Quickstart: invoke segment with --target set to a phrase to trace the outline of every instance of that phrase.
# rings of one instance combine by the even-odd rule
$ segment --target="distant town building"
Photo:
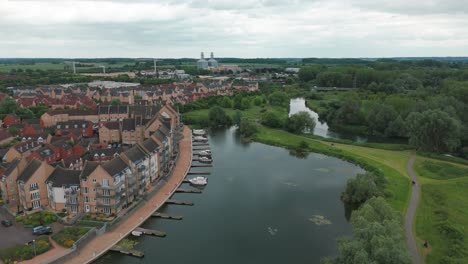
[[[207,69],[209,65],[207,60],[205,60],[204,55],[203,51],[202,53],[201,51],[201,59],[197,61],[197,68],[200,69]]]
[[[208,66],[214,68],[218,68],[218,66],[219,66],[217,61],[214,59],[214,55],[212,51],[211,54],[211,56],[209,60],[208,61]]]

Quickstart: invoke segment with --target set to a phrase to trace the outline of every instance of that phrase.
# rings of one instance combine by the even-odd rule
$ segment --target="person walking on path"
[[[411,195],[409,204],[408,208],[406,212],[404,225],[405,229],[405,232],[407,240],[407,245],[413,260],[413,264],[422,264],[422,260],[419,254],[416,242],[415,234],[413,232],[413,225],[415,221],[415,215],[418,204],[420,193],[420,189],[417,177],[413,170],[413,166],[415,159],[415,155],[412,153],[407,164],[406,170],[410,177],[412,182]]]

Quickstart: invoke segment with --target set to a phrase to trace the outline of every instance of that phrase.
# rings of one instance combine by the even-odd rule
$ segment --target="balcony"
[[[79,205],[79,203],[78,199],[72,200],[74,199],[67,199],[66,201],[66,205]]]
[[[116,203],[113,199],[110,202],[110,204],[104,204],[102,200],[98,200],[96,203],[96,206],[99,207],[100,207],[117,208],[123,204],[124,200],[123,199],[119,199]]]
[[[124,181],[123,180],[119,182],[119,183],[111,185],[105,186],[101,185],[103,184],[97,183],[95,185],[95,187],[99,189],[103,189],[112,190],[116,189],[123,185]]]

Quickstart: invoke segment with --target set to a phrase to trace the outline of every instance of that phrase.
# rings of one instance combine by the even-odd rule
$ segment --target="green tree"
[[[375,196],[380,196],[381,194],[376,182],[376,176],[373,174],[368,172],[364,174],[358,174],[355,178],[350,178],[347,182],[346,188],[341,197],[342,200],[346,203],[356,205],[360,205]]]
[[[343,238],[338,241],[338,253],[336,257],[322,259],[321,264],[375,264],[379,263],[398,264],[410,264],[411,261],[405,241],[406,241],[402,226],[402,218],[400,214],[391,208],[382,197],[374,197],[364,204],[357,210],[352,213],[351,220],[351,224],[353,227],[353,239]]]
[[[388,126],[385,131],[385,135],[388,137],[406,137],[407,135],[406,129],[406,125],[402,117],[399,115],[397,118],[389,123]]]
[[[241,109],[244,110],[249,109],[250,107],[250,102],[249,98],[244,97],[243,99],[242,97],[241,104]]]
[[[209,115],[209,123],[210,127],[216,128],[219,127],[227,127],[231,125],[232,121],[230,117],[226,113],[224,109],[218,106],[213,106],[215,107],[210,108]]]
[[[114,106],[121,105],[121,103],[119,99],[112,99],[110,103],[110,104]]]
[[[367,121],[370,133],[379,135],[384,134],[386,130],[390,123],[396,119],[398,115],[396,111],[391,106],[385,105],[378,105],[376,104],[372,106],[367,115]]]
[[[8,96],[4,100],[0,102],[0,114],[7,115],[5,114],[15,113],[19,108],[14,99]]]
[[[241,122],[240,123],[240,132],[243,137],[248,137],[246,138],[253,136],[257,131],[257,127],[254,122],[246,118],[242,118]]]
[[[220,100],[220,101],[219,105],[224,108],[232,108],[233,106],[233,102],[229,97],[225,96]]]
[[[274,128],[279,128],[283,127],[284,122],[283,121],[279,116],[272,111],[267,111],[262,115],[261,122],[262,124],[269,127]]]
[[[262,105],[263,101],[263,98],[260,96],[256,96],[254,100],[254,102],[253,100],[255,106],[259,106]]]
[[[449,116],[447,113],[440,110],[428,110],[421,113],[413,112],[407,117],[406,124],[408,128],[409,140],[410,144],[419,149],[427,151],[438,152],[443,152],[452,151],[460,145],[460,139],[461,125],[459,121]]]
[[[241,111],[242,107],[242,95],[238,94],[236,94],[233,101],[233,108],[236,109],[240,109]]]
[[[17,127],[10,126],[8,129],[8,131],[11,135],[16,136],[20,135],[19,134],[19,131]]]
[[[286,93],[285,92],[278,91],[271,93],[268,98],[271,106],[284,106],[288,104],[289,100],[289,99]]]
[[[238,126],[240,126],[242,118],[242,112],[240,110],[236,110],[235,115],[234,113],[233,124],[234,124]]]
[[[286,129],[290,132],[298,134],[302,133],[307,130],[310,131],[314,129],[316,124],[314,119],[307,112],[303,111],[292,115],[288,118],[288,123],[287,121]]]

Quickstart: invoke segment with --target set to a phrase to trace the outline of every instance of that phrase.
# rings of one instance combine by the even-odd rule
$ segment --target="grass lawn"
[[[20,261],[31,259],[35,256],[34,253],[34,245],[18,245],[12,248],[0,249],[0,257],[5,264],[16,263]],[[48,236],[40,236],[35,239],[35,244],[36,254],[39,255],[49,250],[51,246]],[[7,238],[2,237],[3,240]]]
[[[468,263],[468,239],[466,239],[466,230],[468,230],[468,166],[459,166],[445,162],[430,160],[419,156],[415,164],[415,169],[422,183],[421,187],[422,191],[420,203],[418,207],[416,221],[416,233],[418,238],[422,241],[427,240],[430,246],[430,251],[420,251],[424,252],[426,263]]]

